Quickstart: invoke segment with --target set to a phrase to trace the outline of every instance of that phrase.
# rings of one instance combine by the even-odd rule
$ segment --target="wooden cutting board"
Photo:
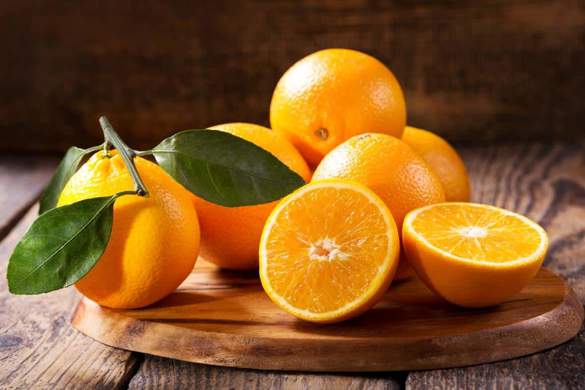
[[[319,325],[300,321],[277,308],[264,293],[255,274],[223,272],[204,262],[200,262],[194,271],[175,293],[155,305],[139,310],[115,310],[103,308],[87,299],[82,299],[72,317],[72,325],[83,333],[105,344],[124,349],[193,362],[225,366],[274,370],[323,371],[376,371],[428,369],[471,365],[516,357],[540,351],[567,341],[577,334],[583,321],[583,307],[563,280],[548,270],[541,270],[534,280],[520,293],[501,305],[485,309],[463,309],[448,304],[437,298],[416,278],[392,285],[384,299],[371,310],[357,319],[334,325]]]

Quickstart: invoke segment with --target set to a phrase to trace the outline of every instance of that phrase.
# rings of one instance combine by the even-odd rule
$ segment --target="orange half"
[[[420,278],[434,291],[449,302],[466,307],[480,307],[498,304],[520,291],[537,273],[545,257],[548,246],[548,238],[545,230],[536,223],[521,215],[497,207],[480,204],[450,202],[431,205],[414,210],[406,216],[403,226],[403,240],[406,256]]]
[[[390,212],[381,199],[365,186],[355,182],[339,180],[322,180],[305,185],[282,200],[271,213],[264,228],[259,249],[260,277],[264,289],[273,302],[289,313],[303,320],[325,323],[341,321],[361,314],[377,302],[387,289],[397,268],[399,252],[399,238],[396,225]]]

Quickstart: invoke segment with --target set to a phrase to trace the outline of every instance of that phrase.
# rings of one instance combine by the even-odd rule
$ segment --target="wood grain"
[[[393,285],[383,299],[373,309],[356,319],[339,324],[325,326],[303,322],[284,312],[271,302],[264,292],[256,274],[244,276],[240,273],[220,271],[215,266],[202,262],[174,294],[147,308],[131,310],[110,310],[83,298],[72,318],[72,325],[83,333],[105,344],[129,350],[194,362],[232,367],[277,370],[336,372],[365,371],[392,371],[462,366],[511,358],[537,352],[562,343],[576,335],[583,321],[583,308],[565,282],[547,270],[542,270],[523,291],[498,306],[480,310],[468,310],[452,306],[440,300],[416,278]]]
[[[45,186],[48,182],[57,165],[57,158],[51,156],[41,157],[32,155],[12,154],[4,154],[0,156],[0,240],[4,237],[23,215],[26,211],[39,196]]]
[[[585,59],[585,9],[580,0],[530,0],[516,1],[488,0],[459,2],[335,0],[319,1],[248,1],[218,0],[211,2],[176,1],[171,3],[149,0],[134,4],[115,0],[63,2],[59,0],[33,1],[3,0],[1,9],[0,40],[4,60],[0,62],[0,149],[63,150],[71,145],[88,146],[102,143],[96,117],[106,113],[126,141],[138,148],[152,147],[172,131],[242,120],[267,125],[270,98],[277,80],[290,65],[310,52],[329,47],[348,47],[374,54],[392,69],[405,89],[410,124],[440,132],[452,140],[498,140],[572,137],[581,133],[585,117],[585,100],[580,98],[585,87],[585,74],[581,69]]]
[[[397,375],[391,373],[369,374],[337,375],[324,373],[314,374],[306,373],[274,372],[234,369],[196,364],[170,359],[147,355],[145,361],[130,383],[129,389],[133,390],[144,389],[201,389],[205,388],[230,389],[255,389],[259,390],[270,389],[278,390],[315,389],[331,390],[344,389],[353,390],[364,389],[379,390],[383,389],[392,390],[397,390],[401,388],[397,380]]]
[[[505,389],[583,389],[583,373],[585,358],[585,326],[576,338],[561,346],[540,354],[507,361],[467,368],[418,372],[409,374],[406,384],[406,389],[457,389],[480,388]]]
[[[79,298],[73,289],[67,289],[45,295],[33,296],[15,296],[8,293],[5,281],[0,284],[0,389],[17,389],[32,388],[39,389],[90,388],[111,389],[125,386],[138,366],[140,358],[126,351],[119,350],[102,345],[79,333],[69,326],[69,318],[72,306],[76,305]],[[5,276],[7,261],[13,248],[37,214],[36,205],[25,216],[0,245],[0,274]]]
[[[581,302],[585,303],[585,195],[585,147],[582,138],[570,144],[534,144],[517,146],[464,149],[464,157],[471,171],[475,200],[506,207],[526,214],[542,224],[547,230],[552,240],[548,257],[544,262],[547,267],[563,275],[573,287]],[[479,385],[492,388],[543,388],[572,389],[581,388],[583,384],[583,370],[585,359],[585,329],[582,329],[578,337],[563,345],[546,352],[515,360],[476,367],[411,373],[406,381],[407,388],[420,389],[426,388],[443,389],[473,387]]]

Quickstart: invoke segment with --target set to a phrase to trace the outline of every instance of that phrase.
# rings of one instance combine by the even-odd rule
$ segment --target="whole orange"
[[[277,202],[272,202],[264,204],[231,208],[217,205],[196,196],[194,201],[199,217],[201,229],[201,254],[203,258],[223,268],[232,269],[253,269],[258,267],[258,252],[260,239],[265,221]],[[307,181],[310,180],[311,172],[303,158],[290,142],[278,132],[261,126],[247,123],[230,123],[211,127],[213,129],[229,133],[249,141],[271,153]]]
[[[101,305],[114,308],[139,308],[156,302],[175,290],[193,269],[199,250],[199,228],[196,211],[193,206],[190,193],[178,184],[157,165],[147,160],[137,157],[133,161],[149,192],[148,196],[126,195],[116,199],[114,206],[114,218],[110,240],[105,251],[93,269],[75,284],[82,294]],[[85,199],[110,195],[135,188],[132,179],[118,151],[110,151],[108,157],[101,151],[94,154],[75,174],[66,185],[57,204],[62,206]]]
[[[384,133],[400,138],[406,123],[406,113],[405,102],[402,90],[393,73],[382,63],[373,57],[358,51],[346,49],[326,49],[312,54],[300,60],[287,70],[279,81],[273,94],[270,109],[270,122],[273,129],[283,131],[310,164],[315,167],[325,154],[341,143],[355,135],[368,132]]]
[[[423,157],[437,175],[441,181],[445,192],[445,197],[447,201],[455,201],[466,202],[470,200],[470,183],[467,171],[463,161],[454,148],[445,140],[439,136],[429,131],[407,126],[403,135],[402,140]]]
[[[314,172],[313,180],[332,178],[350,179],[360,182],[370,188],[383,200],[390,210],[401,232],[403,220],[409,211],[424,206],[445,201],[445,195],[440,180],[424,160],[406,144],[397,138],[383,134],[368,133],[353,137],[340,145],[329,153],[321,162]],[[409,274],[409,269],[402,256],[396,278],[403,278]]]

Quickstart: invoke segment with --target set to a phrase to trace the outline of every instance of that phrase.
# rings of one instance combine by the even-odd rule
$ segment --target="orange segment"
[[[377,302],[389,285],[398,264],[399,244],[398,232],[393,217],[381,199],[364,186],[354,182],[337,180],[324,180],[311,183],[294,192],[280,202],[270,216],[264,229],[260,245],[260,275],[263,287],[271,299],[284,310],[302,319],[317,322],[337,322],[360,314]]]
[[[515,213],[492,206],[468,203],[442,203],[424,207],[413,211],[405,218],[403,228],[403,242],[407,258],[419,276],[432,290],[451,303],[469,307],[481,307],[500,303],[521,290],[537,272],[546,254],[548,243],[547,235],[542,227],[525,217]]]

